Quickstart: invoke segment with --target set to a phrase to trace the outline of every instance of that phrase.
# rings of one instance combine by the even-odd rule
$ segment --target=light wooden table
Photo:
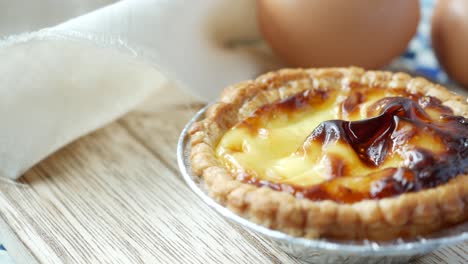
[[[189,190],[179,174],[176,162],[176,141],[183,126],[202,104],[192,99],[187,94],[167,86],[139,108],[117,121],[67,146],[32,169],[16,184],[0,181],[0,231],[7,249],[17,263],[103,263],[177,263],[298,263],[295,259],[289,256],[269,242],[245,230],[232,225],[214,212]],[[468,263],[468,243],[439,250],[420,259],[414,263]]]

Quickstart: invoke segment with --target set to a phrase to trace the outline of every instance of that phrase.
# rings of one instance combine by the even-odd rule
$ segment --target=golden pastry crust
[[[204,119],[194,124],[189,131],[191,142],[191,161],[193,172],[203,178],[211,196],[234,212],[256,223],[296,236],[310,238],[327,237],[325,238],[388,240],[400,237],[412,237],[432,232],[468,219],[468,175],[459,175],[447,183],[434,188],[377,200],[366,200],[350,204],[343,204],[332,201],[315,201],[297,198],[289,193],[276,191],[267,187],[259,187],[238,181],[217,158],[215,149],[220,139],[228,129],[247,117],[260,106],[282,100],[305,90],[339,89],[356,84],[392,89],[403,88],[410,93],[424,94],[438,98],[457,115],[468,117],[468,106],[466,98],[453,94],[441,86],[432,83],[422,78],[413,78],[406,74],[380,71],[365,71],[360,68],[327,68],[325,69],[287,69],[265,74],[252,81],[243,82],[226,88],[218,101],[207,110]]]

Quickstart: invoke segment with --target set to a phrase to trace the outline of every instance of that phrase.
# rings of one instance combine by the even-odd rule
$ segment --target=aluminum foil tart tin
[[[188,130],[193,123],[203,118],[203,117],[208,106],[199,111],[189,122],[183,130],[178,141],[177,152],[178,165],[182,175],[190,188],[208,205],[231,222],[248,229],[270,240],[275,243],[286,252],[302,261],[310,263],[403,263],[428,253],[442,246],[446,246],[462,242],[468,240],[468,222],[424,237],[419,237],[412,240],[406,240],[400,239],[392,241],[381,242],[367,241],[337,241],[325,239],[320,239],[314,240],[302,238],[294,237],[278,231],[272,230],[254,223],[237,215],[214,200],[209,196],[204,184],[203,179],[192,173],[190,161],[190,147],[188,135]]]

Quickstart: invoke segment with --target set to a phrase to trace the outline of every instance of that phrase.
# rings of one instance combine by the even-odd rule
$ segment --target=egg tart
[[[203,119],[190,128],[191,164],[194,173],[204,179],[206,187],[213,198],[241,216],[259,224],[299,237],[314,238],[386,240],[424,235],[466,221],[468,217],[468,109],[466,99],[422,78],[413,78],[406,74],[378,71],[368,71],[358,68],[327,68],[323,69],[287,69],[265,74],[252,81],[243,82],[226,88],[217,102],[209,107]]]

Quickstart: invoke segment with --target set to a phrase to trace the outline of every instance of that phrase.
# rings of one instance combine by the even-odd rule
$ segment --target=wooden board
[[[17,263],[131,263],[296,263],[297,261],[280,250],[276,246],[248,231],[230,224],[205,205],[185,185],[177,169],[175,151],[178,136],[184,125],[202,104],[168,85],[138,109],[119,120],[71,144],[45,160],[28,172],[17,184],[0,180],[0,232],[6,247]],[[468,244],[461,245],[442,249],[419,259],[414,263],[468,263]]]

